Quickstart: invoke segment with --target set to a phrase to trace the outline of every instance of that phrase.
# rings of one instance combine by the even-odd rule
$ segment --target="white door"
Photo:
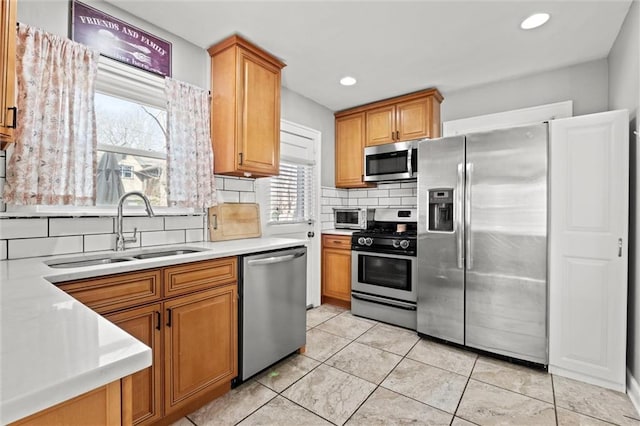
[[[271,187],[273,178],[263,178],[256,181],[257,200],[260,205],[261,223],[264,236],[294,238],[307,240],[307,305],[319,306],[320,302],[320,223],[319,219],[320,201],[320,154],[321,132],[286,120],[281,120],[280,147],[281,163],[303,165],[307,166],[307,170],[313,170],[311,178],[311,185],[305,192],[304,197],[310,197],[311,215],[310,220],[293,223],[289,221],[275,221],[276,217],[271,210]],[[285,168],[281,166],[281,174]]]
[[[628,151],[628,111],[622,110],[556,120],[550,124],[550,240],[549,255],[550,315],[549,370],[550,372],[625,392],[627,291],[628,182],[629,178]]]

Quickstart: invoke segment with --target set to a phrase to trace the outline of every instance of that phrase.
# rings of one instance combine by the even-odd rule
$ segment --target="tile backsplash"
[[[110,250],[115,248],[115,217],[100,217],[85,216],[81,217],[0,217],[0,260]],[[136,227],[138,234],[136,243],[127,244],[127,248],[144,247],[168,244],[197,242],[208,239],[206,215],[190,215],[186,216],[124,217],[122,230],[130,236]],[[256,199],[254,180],[234,177],[215,176],[218,202],[230,202],[253,203]],[[5,178],[5,152],[0,150],[0,212],[6,212],[6,207],[1,197]]]
[[[339,189],[327,187],[322,187],[321,204],[321,217],[322,229],[331,229],[334,227],[333,214],[333,207],[400,207],[415,208],[417,205],[417,182],[385,183],[378,184],[377,188],[363,189]]]

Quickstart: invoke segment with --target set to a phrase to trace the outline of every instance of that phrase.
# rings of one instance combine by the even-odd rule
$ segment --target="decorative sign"
[[[72,6],[73,16],[72,39],[98,50],[105,56],[141,69],[165,76],[171,76],[171,43],[157,37],[93,8],[74,0]]]

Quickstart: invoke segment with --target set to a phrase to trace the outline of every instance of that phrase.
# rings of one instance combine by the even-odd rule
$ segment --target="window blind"
[[[314,205],[313,204],[314,196],[313,192],[315,175],[314,165],[305,164],[288,161],[280,161],[280,175],[271,178],[270,189],[270,223],[293,223],[312,222]]]

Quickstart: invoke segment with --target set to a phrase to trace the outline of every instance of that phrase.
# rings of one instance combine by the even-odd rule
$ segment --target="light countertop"
[[[359,231],[360,230],[344,229],[324,229],[323,231],[322,229],[322,234],[339,235],[346,235],[350,236],[355,232]]]
[[[165,246],[172,249],[191,247],[206,250],[194,253],[80,268],[54,269],[43,263],[56,259],[76,260],[99,257],[107,252],[0,261],[0,405],[0,424],[9,423],[131,374],[151,365],[152,356],[149,348],[110,322],[52,284],[66,281],[161,267],[183,263],[292,247],[306,244],[305,240],[277,238],[255,238],[222,242],[204,242]],[[117,253],[127,255],[162,249],[161,246],[127,251]]]

